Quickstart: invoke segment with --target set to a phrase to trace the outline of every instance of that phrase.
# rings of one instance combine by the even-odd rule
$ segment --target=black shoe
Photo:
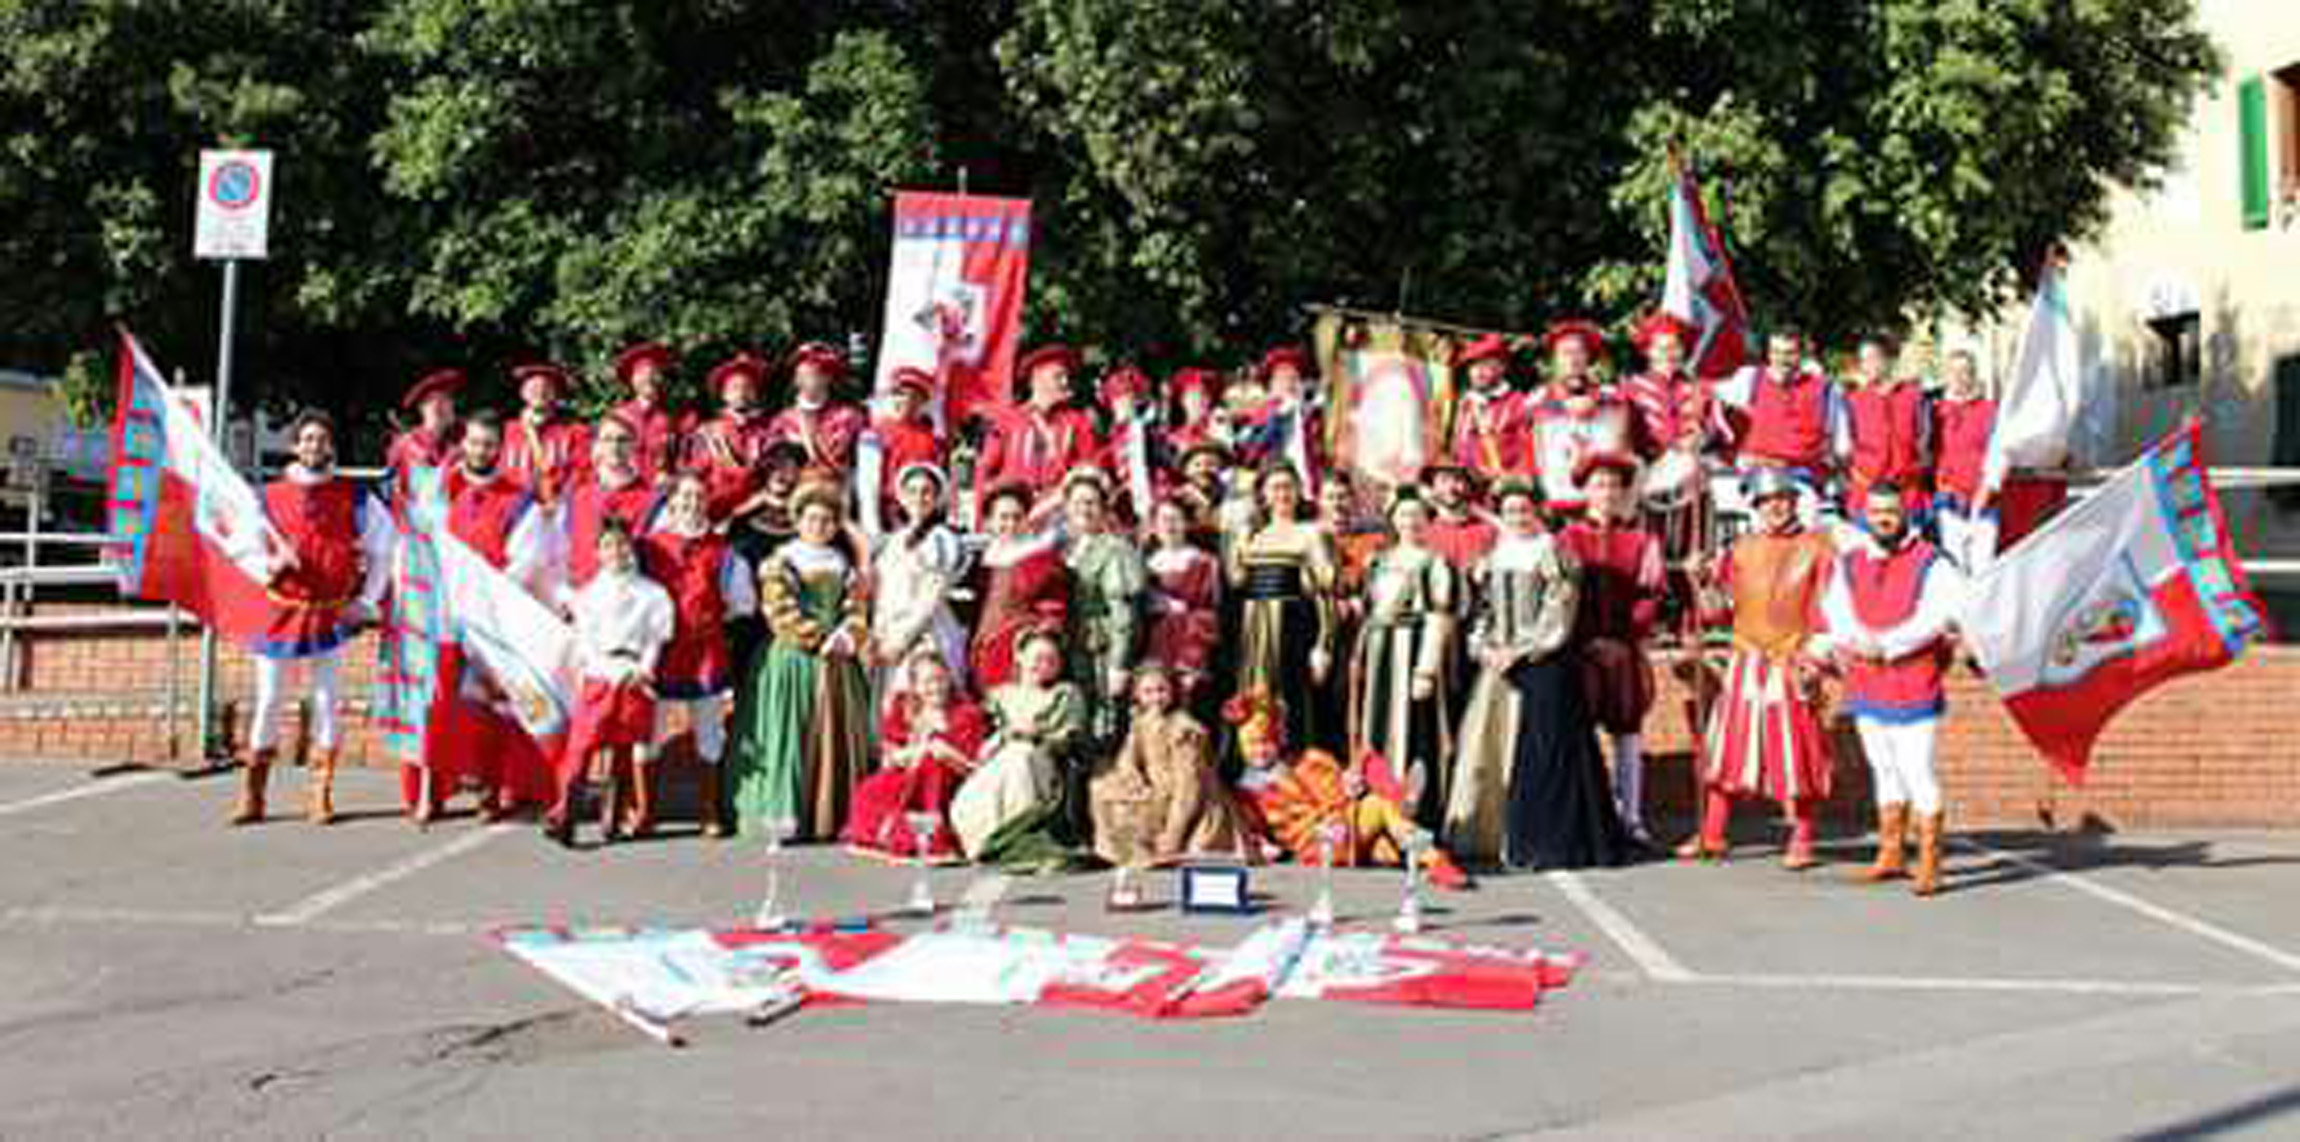
[[[575,848],[575,825],[572,816],[564,816],[556,818],[547,817],[544,823],[543,832],[546,838],[563,848],[570,849]]]

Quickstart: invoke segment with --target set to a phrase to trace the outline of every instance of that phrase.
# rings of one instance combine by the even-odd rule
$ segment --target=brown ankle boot
[[[699,767],[698,790],[698,815],[703,836],[711,838],[723,838],[726,834],[722,803],[719,765],[706,763]]]
[[[1945,812],[1936,812],[1918,818],[1918,862],[1912,886],[1913,893],[1920,897],[1932,897],[1939,889],[1941,854],[1945,824]]]
[[[633,837],[651,836],[654,826],[654,800],[653,761],[646,759],[635,758],[632,762],[632,805],[626,832]]]
[[[235,827],[261,822],[266,813],[265,798],[269,772],[274,758],[274,751],[266,749],[256,751],[243,762],[240,788],[229,823]]]
[[[332,800],[332,786],[338,755],[337,747],[330,746],[323,750],[312,765],[307,784],[307,822],[314,825],[326,826],[334,823],[337,819]]]
[[[1874,864],[1853,874],[1857,881],[1875,883],[1906,876],[1905,843],[1910,814],[1908,805],[1901,803],[1882,805],[1879,812],[1877,857]]]

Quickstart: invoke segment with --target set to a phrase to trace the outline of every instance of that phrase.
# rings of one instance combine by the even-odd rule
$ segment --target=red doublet
[[[263,493],[267,519],[294,558],[266,587],[271,606],[264,637],[252,649],[269,657],[297,657],[323,653],[341,644],[349,633],[346,611],[361,589],[365,568],[359,544],[362,505],[359,490],[348,480],[331,475],[310,483],[285,478],[268,483]]]
[[[1751,384],[1746,429],[1742,442],[1741,457],[1820,473],[1828,467],[1830,442],[1829,405],[1832,382],[1819,373],[1799,371],[1786,384],[1775,379],[1769,371],[1761,371]]]
[[[589,583],[597,571],[597,541],[604,522],[608,518],[620,519],[634,536],[640,535],[659,504],[659,493],[637,478],[611,490],[595,480],[585,482],[568,495],[566,506],[567,572],[569,589],[578,589]]]
[[[1732,598],[1734,651],[1727,668],[1724,691],[1712,709],[1702,744],[1703,777],[1713,789],[1732,795],[1760,792],[1785,803],[1827,798],[1832,777],[1830,746],[1798,672],[1805,643],[1819,625],[1819,602],[1833,564],[1830,542],[1817,532],[1746,535],[1730,549],[1723,573]]]
[[[1904,723],[1937,717],[1945,707],[1942,644],[1938,643],[1888,663],[1849,659],[1846,668],[1846,708],[1852,714],[1887,722]],[[1937,552],[1929,543],[1917,538],[1883,555],[1868,547],[1856,548],[1843,557],[1843,569],[1854,616],[1869,631],[1886,631],[1916,614],[1927,579],[1937,561]]]
[[[1854,511],[1862,510],[1867,487],[1889,478],[1910,493],[1922,493],[1926,474],[1925,440],[1929,427],[1928,401],[1922,389],[1913,382],[1905,382],[1888,389],[1868,385],[1852,392],[1846,399],[1853,445],[1851,461],[1852,495],[1847,505]]]
[[[1477,565],[1494,547],[1498,539],[1498,529],[1492,522],[1466,510],[1458,515],[1450,515],[1439,509],[1429,526],[1426,544],[1442,556],[1457,570],[1466,571]]]
[[[487,480],[476,480],[460,468],[451,469],[444,478],[444,490],[449,502],[448,523],[449,532],[462,540],[498,570],[508,567],[510,537],[535,500],[524,484],[506,474]]]
[[[686,435],[692,428],[692,417],[673,412],[658,403],[644,403],[636,398],[613,407],[612,415],[631,425],[637,432],[635,458],[643,480],[652,484],[676,469],[683,455]]]
[[[1595,453],[1630,452],[1633,414],[1628,404],[1616,393],[1592,384],[1580,393],[1569,393],[1555,382],[1544,389],[1527,407],[1527,435],[1531,448],[1531,464],[1537,473],[1545,501],[1555,512],[1577,512],[1586,502],[1575,476],[1582,458]]]
[[[879,486],[886,501],[893,502],[898,490],[896,486],[902,472],[913,465],[925,464],[939,467],[942,461],[942,443],[930,419],[922,416],[906,421],[883,419],[873,427],[881,442],[882,472]]]
[[[1996,403],[1984,397],[1967,400],[1943,399],[1933,404],[1933,434],[1937,456],[1936,478],[1939,490],[1958,498],[1968,506],[1978,494],[1982,483],[1988,446],[1996,415]]]
[[[731,549],[725,535],[707,532],[693,537],[657,528],[642,540],[643,561],[648,575],[663,585],[674,606],[674,634],[661,656],[656,673],[656,688],[663,698],[678,700],[700,698],[726,691],[731,684],[730,656],[724,629],[728,610],[722,586]]]
[[[991,552],[977,565],[978,597],[984,601],[969,652],[969,669],[974,685],[984,694],[1014,679],[1016,645],[1023,632],[1042,623],[1060,626],[1068,611],[1068,574],[1059,547],[1047,542],[1003,564],[990,563]]]
[[[1635,416],[1634,441],[1638,455],[1650,461],[1672,446],[1706,431],[1712,445],[1728,442],[1731,427],[1709,385],[1680,372],[1667,376],[1648,373],[1631,378],[1622,384],[1622,395],[1632,406]]]
[[[983,449],[977,492],[984,494],[1008,482],[1018,482],[1040,495],[1057,487],[1070,470],[1094,465],[1103,449],[1090,419],[1083,411],[1063,406],[1048,414],[1028,407],[1008,410],[996,423]]]
[[[434,434],[420,427],[397,434],[387,449],[386,468],[402,476],[420,467],[444,467],[454,459],[461,434],[460,425],[452,425],[445,433]]]
[[[725,412],[703,425],[689,438],[688,467],[704,475],[711,518],[723,519],[764,484],[764,456],[773,439],[769,421],[760,415]]]
[[[1527,436],[1527,397],[1499,385],[1493,389],[1472,390],[1462,396],[1455,410],[1448,456],[1455,463],[1476,472],[1489,484],[1505,477],[1527,475],[1530,461]]]
[[[543,500],[552,501],[578,482],[587,469],[591,435],[587,426],[567,419],[554,419],[538,427],[523,415],[504,424],[501,468],[517,476]]]
[[[851,469],[857,443],[868,423],[867,415],[859,407],[844,403],[829,403],[815,409],[789,408],[776,415],[769,423],[770,441],[793,441],[806,450],[809,466],[828,468],[843,474]]]

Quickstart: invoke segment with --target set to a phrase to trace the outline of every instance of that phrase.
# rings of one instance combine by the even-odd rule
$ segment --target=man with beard
[[[590,432],[586,426],[562,414],[561,404],[570,381],[566,371],[554,363],[524,365],[512,371],[523,406],[520,415],[506,426],[501,464],[520,479],[545,503],[555,503],[565,490],[579,482],[590,446]]]
[[[787,365],[793,387],[793,403],[769,421],[769,438],[795,442],[807,451],[808,467],[846,476],[853,466],[857,444],[868,425],[868,415],[854,403],[835,399],[833,386],[848,373],[845,356],[823,342],[806,342],[793,351]]]
[[[1551,380],[1528,401],[1526,415],[1532,465],[1553,518],[1563,521],[1577,515],[1586,501],[1575,478],[1583,458],[1594,453],[1627,453],[1631,448],[1632,412],[1619,395],[1599,382],[1592,369],[1604,353],[1603,334],[1595,324],[1579,318],[1554,322],[1543,337],[1551,362]]]
[[[627,387],[632,396],[613,408],[611,413],[633,426],[638,436],[636,460],[644,481],[658,485],[676,470],[682,457],[686,433],[691,429],[691,418],[667,407],[665,388],[674,357],[668,347],[649,341],[626,349],[615,358],[615,372],[618,382]]]

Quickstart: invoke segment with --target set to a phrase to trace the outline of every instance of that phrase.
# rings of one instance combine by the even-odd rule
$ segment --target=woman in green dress
[[[986,706],[995,728],[979,764],[952,799],[948,816],[963,850],[970,859],[1017,869],[1056,870],[1074,863],[1079,854],[1062,810],[1066,772],[1086,733],[1087,706],[1080,686],[1064,678],[1064,646],[1056,628],[1038,627],[1023,635],[1017,646],[1017,679],[990,692]]]
[[[863,776],[870,750],[869,684],[859,656],[867,637],[867,600],[863,579],[843,537],[842,495],[835,485],[812,482],[791,497],[797,536],[774,551],[759,570],[759,595],[770,636],[747,670],[733,758],[734,800],[744,833],[755,833],[767,822],[790,821],[799,838],[830,839],[839,835],[854,789]]]

